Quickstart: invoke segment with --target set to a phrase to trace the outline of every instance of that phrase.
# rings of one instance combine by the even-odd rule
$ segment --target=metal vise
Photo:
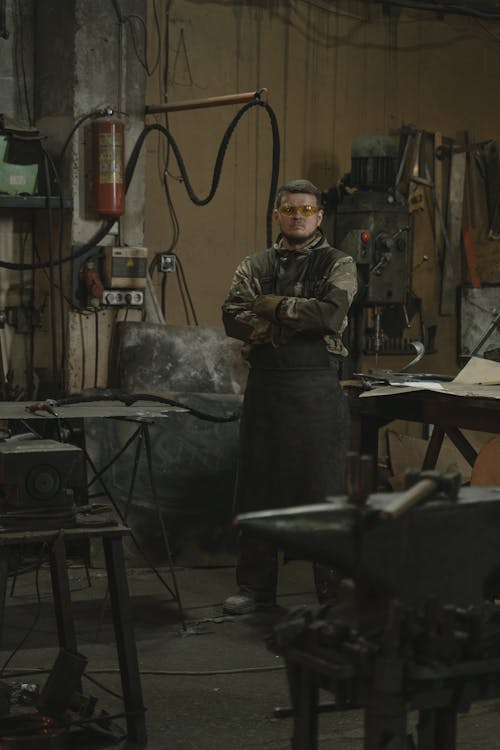
[[[458,475],[441,476],[433,472],[409,473],[405,492],[367,494],[367,467],[351,457],[348,467],[348,496],[327,499],[326,503],[241,515],[236,523],[246,531],[267,537],[297,556],[327,564],[354,582],[355,596],[314,610],[303,608],[294,609],[276,626],[269,646],[285,659],[292,707],[276,710],[277,717],[294,717],[293,750],[316,750],[318,745],[318,715],[331,711],[364,708],[364,750],[456,750],[457,714],[468,710],[473,701],[500,697],[500,606],[484,600],[499,592],[500,552],[500,487],[459,489]],[[408,732],[408,712],[419,712],[415,736]],[[320,688],[335,694],[335,702],[319,704]]]

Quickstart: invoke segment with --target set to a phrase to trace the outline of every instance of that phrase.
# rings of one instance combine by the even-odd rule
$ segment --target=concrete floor
[[[282,661],[266,647],[266,635],[287,608],[302,604],[315,605],[310,564],[293,562],[281,567],[279,607],[265,614],[233,618],[221,616],[221,602],[234,588],[234,569],[230,567],[206,568],[179,568],[176,573],[186,617],[186,631],[181,627],[178,609],[155,575],[145,568],[128,571],[148,728],[147,750],[286,750],[290,748],[291,720],[274,719],[273,708],[290,704]],[[49,575],[45,564],[37,575],[41,603],[37,603],[35,572],[25,573],[18,578],[13,596],[8,596],[5,617],[3,646],[0,655],[2,665],[14,652],[2,679],[13,685],[22,682],[44,685],[45,676],[38,673],[19,675],[17,669],[51,669],[58,651],[51,603]],[[70,572],[80,652],[88,658],[87,675],[103,687],[84,679],[84,692],[98,697],[97,708],[113,715],[122,712],[121,701],[109,692],[120,694],[120,682],[108,607],[104,605],[106,586],[104,570],[92,569],[89,588],[83,566],[72,562]],[[473,710],[459,719],[459,750],[492,750],[500,747],[500,701],[474,704]],[[363,750],[363,715],[357,711],[321,716],[319,750]],[[116,744],[91,732],[71,736],[71,748],[97,749],[137,747],[124,740]],[[123,721],[116,718],[116,725],[123,729]],[[166,580],[171,580],[167,571],[163,570]],[[11,711],[27,710],[14,706]]]

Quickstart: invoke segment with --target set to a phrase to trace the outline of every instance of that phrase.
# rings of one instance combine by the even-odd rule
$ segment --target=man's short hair
[[[276,195],[275,205],[277,209],[281,204],[281,199],[284,193],[304,193],[314,195],[317,200],[317,204],[321,206],[322,200],[322,193],[314,184],[307,180],[303,179],[296,180],[293,180],[286,183],[279,188]]]

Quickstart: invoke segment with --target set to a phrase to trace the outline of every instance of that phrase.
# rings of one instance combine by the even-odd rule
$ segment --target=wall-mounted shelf
[[[56,209],[61,208],[61,199],[63,208],[72,208],[72,201],[70,198],[57,196],[46,196],[34,195],[24,196],[0,195],[0,208],[16,209],[20,208],[33,209],[45,209],[49,207]]]

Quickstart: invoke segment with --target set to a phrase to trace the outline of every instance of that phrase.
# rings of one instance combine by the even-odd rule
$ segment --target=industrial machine
[[[457,714],[468,710],[472,702],[500,696],[500,608],[494,603],[500,581],[500,487],[460,489],[460,476],[409,472],[405,492],[368,494],[370,473],[364,457],[349,456],[349,493],[321,504],[242,515],[236,521],[243,530],[271,539],[295,556],[324,563],[346,578],[339,600],[315,610],[302,608],[291,612],[275,629],[270,646],[286,660],[292,708],[278,710],[278,716],[294,716],[293,750],[317,749],[318,715],[332,710],[365,709],[364,750],[455,750]],[[416,742],[408,730],[408,712],[419,711]],[[323,704],[319,702],[320,688],[334,694],[335,702]]]
[[[61,527],[72,522],[75,512],[74,489],[84,485],[85,475],[84,451],[76,446],[48,439],[11,439],[0,443],[0,525],[6,528],[44,528]]]
[[[342,197],[336,208],[335,219],[334,244],[355,259],[358,267],[358,291],[351,313],[348,347],[356,357],[362,354],[405,354],[413,351],[406,329],[416,309],[416,301],[411,292],[411,247],[410,214],[405,196],[397,190],[400,162],[399,138],[391,136],[370,136],[355,140],[351,150],[351,172],[342,180]],[[366,324],[366,312],[373,318]]]

